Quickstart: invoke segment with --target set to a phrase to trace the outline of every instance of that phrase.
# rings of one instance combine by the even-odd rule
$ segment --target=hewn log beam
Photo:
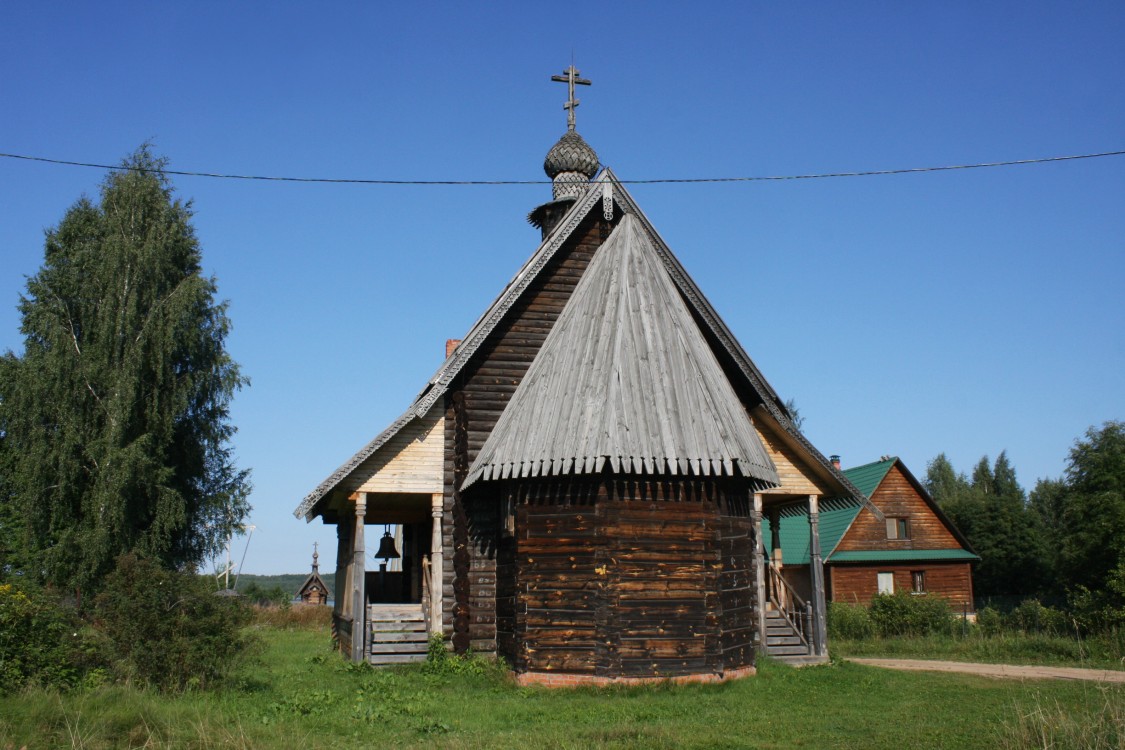
[[[432,633],[443,633],[443,592],[444,572],[442,526],[444,495],[440,493],[432,494],[431,503],[432,526],[431,547],[431,553],[430,620]]]
[[[819,540],[819,522],[818,499],[817,495],[809,495],[808,501],[810,536],[810,554],[811,604],[813,612],[813,625],[814,651],[817,656],[827,655],[826,608],[825,583],[823,565]]]
[[[366,605],[365,582],[365,537],[364,530],[367,493],[356,493],[355,506],[354,534],[352,572],[353,627],[352,634],[352,662],[360,662],[366,658]]]
[[[754,538],[752,559],[754,564],[754,570],[757,599],[756,609],[757,631],[755,636],[758,650],[765,651],[767,645],[766,630],[766,611],[767,601],[765,585],[765,562],[763,554],[762,521],[763,498],[761,493],[754,493],[752,517]]]

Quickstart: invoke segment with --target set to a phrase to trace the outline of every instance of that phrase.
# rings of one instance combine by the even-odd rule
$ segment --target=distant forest
[[[267,590],[278,587],[291,596],[294,595],[307,578],[310,573],[294,573],[292,574],[265,575],[241,574],[238,578],[236,590],[243,591],[252,584],[256,584],[259,590]],[[328,587],[331,594],[335,589],[335,573],[321,573],[320,576]]]

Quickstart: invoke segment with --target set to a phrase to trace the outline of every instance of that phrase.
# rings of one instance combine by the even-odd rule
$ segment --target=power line
[[[169,175],[240,180],[311,183],[405,186],[478,186],[551,184],[549,180],[405,180],[244,175],[168,169],[154,169],[73,161],[26,155],[0,153],[0,157],[51,164],[95,168],[105,170],[149,172]],[[674,178],[618,180],[623,184],[674,184],[721,183],[799,180],[923,173],[1047,163],[1125,155],[1125,150],[1107,152],[980,163],[925,167],[791,175],[699,178]]]

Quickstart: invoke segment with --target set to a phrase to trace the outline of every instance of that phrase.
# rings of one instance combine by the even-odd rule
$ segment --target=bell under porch
[[[325,522],[337,525],[338,544],[333,634],[339,650],[354,661],[365,660],[377,665],[424,660],[430,631],[440,630],[442,598],[440,582],[441,558],[441,496],[422,493],[357,492],[348,497],[332,515],[325,514]]]

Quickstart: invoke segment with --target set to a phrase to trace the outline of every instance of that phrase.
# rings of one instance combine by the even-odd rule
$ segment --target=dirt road
[[[1111,683],[1125,683],[1125,671],[1035,666],[1025,666],[928,660],[861,658],[849,658],[848,660],[856,663],[883,668],[913,671],[934,671],[972,674],[989,677],[1012,679],[1059,679],[1082,680]]]

